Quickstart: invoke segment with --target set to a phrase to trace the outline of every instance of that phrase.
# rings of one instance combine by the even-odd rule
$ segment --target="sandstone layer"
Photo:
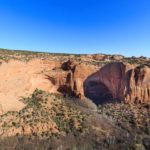
[[[127,102],[150,102],[150,69],[147,65],[138,66],[120,62],[116,63],[111,63],[106,65],[102,64],[97,65],[79,61],[74,59],[66,61],[55,60],[41,59],[33,59],[27,62],[23,62],[18,60],[9,60],[8,62],[2,61],[0,67],[0,112],[1,114],[8,111],[15,110],[19,110],[23,108],[24,104],[18,100],[22,97],[27,96],[31,94],[36,88],[52,93],[58,93],[77,97],[83,99],[86,97],[93,99],[96,99],[96,103],[107,102],[116,99]],[[87,59],[93,59],[89,55]],[[86,58],[86,56],[83,57]]]
[[[150,68],[147,66],[138,66],[121,63],[112,63],[103,67],[97,72],[88,77],[84,82],[85,96],[95,99],[96,103],[107,102],[107,100],[117,100],[124,101],[128,103],[132,102],[139,103],[146,102],[150,102]]]
[[[22,98],[20,97],[25,97],[29,95],[37,88],[50,92],[56,91],[55,88],[51,82],[47,79],[46,72],[47,71],[55,67],[56,63],[44,61],[37,59],[30,61],[27,63],[19,61],[13,60],[8,61],[10,62],[2,62],[0,66],[0,113],[3,113],[7,111],[16,111],[22,109],[24,106],[23,102],[18,101]]]

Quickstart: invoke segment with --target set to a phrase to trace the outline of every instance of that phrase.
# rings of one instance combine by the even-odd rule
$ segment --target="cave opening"
[[[85,84],[87,85],[84,85],[84,93],[86,97],[90,99],[97,105],[107,103],[112,102],[113,98],[113,97],[110,91],[104,84],[100,82],[91,81]]]

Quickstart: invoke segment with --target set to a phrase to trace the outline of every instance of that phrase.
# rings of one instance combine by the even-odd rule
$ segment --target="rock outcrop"
[[[73,62],[69,61],[66,62],[62,65],[63,67],[62,69],[66,70],[67,67],[69,69],[67,69],[68,73],[66,79],[66,81],[62,87],[65,87],[63,91],[64,92],[72,96],[74,96],[82,99],[84,96],[84,91],[83,84],[85,79],[91,74],[96,71],[96,68],[95,67],[91,65],[91,66],[83,64],[77,64]],[[64,67],[65,65],[66,67]]]
[[[21,109],[25,106],[22,102],[19,101],[21,97],[29,96],[36,88],[52,93],[69,94],[67,95],[75,96],[80,98],[85,95],[84,94],[83,83],[86,78],[91,74],[96,71],[95,66],[82,64],[76,61],[70,61],[72,60],[62,62],[58,61],[52,61],[46,60],[34,59],[27,62],[24,62],[16,60],[10,60],[7,62],[2,62],[0,68],[0,114],[2,114],[8,111],[12,111],[16,110],[17,111]]]
[[[57,91],[57,87],[51,82],[49,80],[46,75],[48,71],[53,69],[54,67],[58,66],[58,62],[49,61],[37,59],[35,59],[28,62],[27,63],[15,60],[11,60],[8,62],[2,62],[1,66],[0,67],[0,114],[9,111],[17,111],[21,109],[25,106],[22,102],[18,101],[23,97],[28,96],[37,88],[41,89],[48,92],[55,92]]]
[[[103,67],[97,72],[93,74],[86,79],[84,83],[85,95],[86,96],[92,99],[97,103],[106,102],[109,100],[113,99],[117,99],[122,100],[123,98],[123,90],[125,86],[125,65],[121,63],[112,63],[114,64],[109,64]]]
[[[150,102],[150,68],[147,66],[134,66],[126,64],[120,63],[112,63],[105,66],[98,71],[87,78],[84,83],[85,95],[86,96],[92,99],[92,98],[97,102],[95,103],[107,102],[107,100],[114,100],[114,99],[127,102],[127,103],[132,102],[136,102],[140,103],[145,102]]]
[[[139,103],[146,102],[150,102],[150,68],[147,66],[137,66],[136,68],[129,70],[126,74],[126,86],[124,90],[125,103],[126,102],[135,102]]]
[[[118,101],[123,101],[128,103],[131,102],[149,102],[150,100],[150,68],[147,66],[141,66],[131,65],[120,62],[111,63],[106,65],[96,72],[97,68],[94,67],[90,65],[80,64],[75,63],[69,60],[62,65],[62,69],[68,72],[66,78],[66,82],[65,79],[62,86],[58,85],[58,86],[63,87],[61,91],[60,92],[69,94],[70,95],[75,96],[82,99],[82,98],[87,97],[94,100],[96,104],[103,102],[114,101],[114,99]]]
[[[28,96],[37,88],[52,93],[58,93],[66,95],[66,94],[77,97],[83,99],[86,97],[93,99],[95,99],[96,103],[100,103],[102,101],[107,102],[116,99],[127,102],[150,102],[150,68],[145,65],[141,66],[133,65],[129,65],[126,63],[111,63],[106,65],[102,64],[95,65],[95,64],[89,63],[89,60],[94,59],[90,56],[84,56],[84,59],[88,57],[88,61],[84,63],[80,62],[81,61],[74,58],[62,61],[58,60],[37,59],[33,59],[27,62],[24,62],[12,59],[7,62],[2,61],[0,67],[0,115],[8,111],[19,110],[23,108],[25,105],[18,100],[23,96]],[[99,58],[102,55],[92,55]]]

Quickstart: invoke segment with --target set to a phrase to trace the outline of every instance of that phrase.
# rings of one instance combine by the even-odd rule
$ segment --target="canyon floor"
[[[41,53],[25,51],[17,51],[0,49],[0,149],[3,150],[76,150],[150,150],[150,63],[150,59],[145,57],[135,57],[127,58],[121,55],[109,55],[101,54],[85,55],[63,54],[57,54]]]

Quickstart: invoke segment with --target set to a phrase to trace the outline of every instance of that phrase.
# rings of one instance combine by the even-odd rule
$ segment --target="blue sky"
[[[35,50],[51,52],[72,53],[99,53],[118,54],[122,54],[127,56],[131,56],[133,55],[138,56],[142,55],[150,57],[150,0],[0,0],[0,47],[3,48],[15,49],[30,50]]]

